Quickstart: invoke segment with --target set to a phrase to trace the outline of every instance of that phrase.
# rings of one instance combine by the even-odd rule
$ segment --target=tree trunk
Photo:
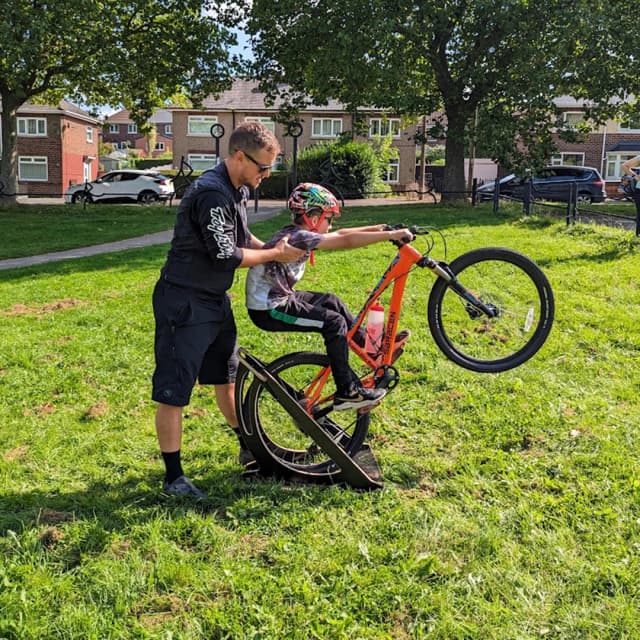
[[[464,139],[466,119],[463,110],[452,108],[446,109],[447,121],[447,132],[445,152],[445,161],[444,182],[442,200],[447,202],[466,200],[464,165],[464,152],[465,148]]]
[[[17,110],[20,105],[9,95],[4,94],[0,97],[2,101],[2,108],[0,126],[2,133],[0,167],[0,207],[8,206],[17,202],[18,188],[18,180],[17,163],[18,159],[17,148]]]

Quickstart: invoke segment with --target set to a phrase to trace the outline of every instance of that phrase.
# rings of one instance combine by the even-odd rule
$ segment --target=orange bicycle
[[[395,342],[408,275],[417,269],[429,269],[436,277],[427,303],[427,318],[431,335],[445,356],[460,366],[479,373],[497,373],[516,367],[530,359],[543,345],[551,330],[554,316],[554,298],[548,279],[534,262],[522,254],[505,248],[491,247],[474,250],[460,256],[448,264],[429,256],[436,242],[431,229],[412,227],[413,241],[418,235],[427,237],[427,251],[421,254],[411,243],[395,243],[399,250],[357,315],[349,332],[350,348],[367,369],[361,380],[363,385],[393,389],[399,381],[399,373],[393,365]],[[334,386],[326,353],[298,352],[285,355],[266,365],[244,350],[240,349],[241,366],[236,383],[236,398],[243,435],[261,467],[282,476],[295,474],[304,478],[330,480],[343,477],[346,466],[363,447],[370,423],[370,413],[366,411],[333,411]],[[391,286],[391,296],[380,352],[373,357],[351,339],[366,319],[369,310]],[[247,387],[247,375],[254,373],[253,382]]]

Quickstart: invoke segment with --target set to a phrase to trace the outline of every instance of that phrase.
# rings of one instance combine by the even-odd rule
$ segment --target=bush
[[[290,184],[292,179],[288,171],[272,171],[268,179],[267,179],[260,184],[259,191],[259,197],[266,199],[286,199],[288,196],[294,185]]]
[[[172,164],[172,158],[170,155],[169,157],[145,158],[138,158],[134,160],[133,165],[135,168],[143,170],[165,165]]]
[[[340,141],[332,143],[324,143],[313,145],[302,150],[298,156],[298,181],[316,182],[330,187],[341,198],[362,198],[372,193],[383,192],[390,192],[389,187],[382,182],[380,177],[384,167],[384,162],[376,153],[373,147],[367,143],[350,141]]]

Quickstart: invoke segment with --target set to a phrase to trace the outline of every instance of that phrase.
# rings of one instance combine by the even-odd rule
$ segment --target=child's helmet
[[[328,214],[338,217],[340,216],[340,209],[338,201],[332,192],[320,185],[306,182],[298,184],[294,189],[291,194],[288,201],[288,207],[295,217],[300,216],[306,216],[310,213],[316,213],[312,210],[317,209],[322,219]]]

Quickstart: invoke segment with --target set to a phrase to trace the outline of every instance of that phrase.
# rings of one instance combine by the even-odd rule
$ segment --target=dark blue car
[[[523,178],[511,173],[499,180],[499,191],[500,195],[522,200],[527,181],[531,181],[531,194],[534,199],[565,202],[575,197],[577,204],[586,204],[604,202],[606,196],[605,191],[605,184],[598,170],[591,167],[569,166],[547,166],[534,176]],[[480,186],[477,190],[478,198],[482,200],[492,199],[495,186],[495,181]]]

